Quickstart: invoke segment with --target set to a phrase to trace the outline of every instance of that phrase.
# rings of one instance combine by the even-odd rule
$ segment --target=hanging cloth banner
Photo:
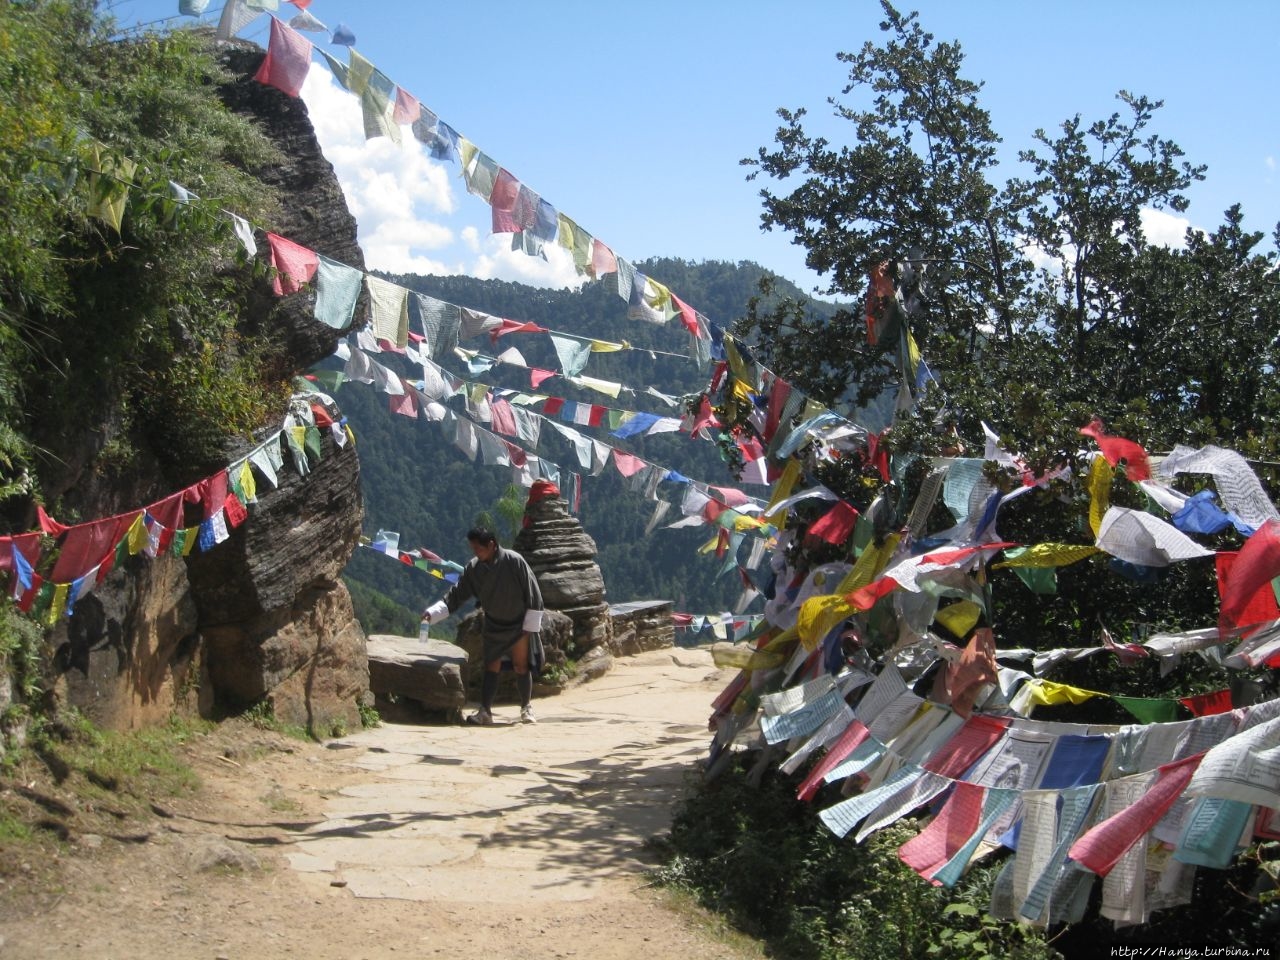
[[[404,349],[408,342],[408,315],[409,289],[366,274],[365,281],[370,297],[370,309],[373,332],[375,336],[392,344],[399,349]]]

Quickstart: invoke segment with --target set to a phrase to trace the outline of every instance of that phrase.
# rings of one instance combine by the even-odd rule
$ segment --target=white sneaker
[[[527,705],[522,707],[520,714],[520,723],[535,724],[537,721],[533,713],[531,705]]]
[[[466,723],[470,725],[494,725],[494,720],[490,711],[480,708],[474,713],[466,718]]]

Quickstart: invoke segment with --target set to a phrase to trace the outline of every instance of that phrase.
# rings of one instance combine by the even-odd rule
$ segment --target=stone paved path
[[[327,821],[296,837],[287,857],[293,868],[325,886],[342,881],[356,897],[463,903],[495,900],[495,889],[517,902],[588,901],[619,880],[635,884],[651,861],[644,849],[645,840],[668,830],[673,808],[710,739],[705,725],[710,702],[726,681],[705,652],[675,648],[620,659],[606,677],[535,704],[537,725],[516,724],[517,706],[499,705],[495,727],[385,725],[330,744],[333,750],[351,749],[351,764],[369,772],[368,778],[339,790],[326,804]]]

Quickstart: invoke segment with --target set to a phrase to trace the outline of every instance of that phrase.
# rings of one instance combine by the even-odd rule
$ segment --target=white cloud
[[[587,278],[578,275],[569,252],[554,242],[544,245],[547,260],[510,250],[510,234],[489,235],[483,239],[480,253],[464,271],[469,275],[485,279],[494,278],[541,287],[558,288],[575,288],[582,285]],[[478,238],[478,233],[473,233],[472,241]]]
[[[1276,169],[1276,161],[1275,157],[1270,155],[1266,157],[1264,162],[1268,170],[1273,171]]]
[[[576,273],[570,252],[553,243],[546,245],[547,260],[510,250],[510,235],[488,235],[475,225],[452,228],[447,220],[456,210],[453,166],[432,160],[422,145],[405,129],[402,145],[383,137],[365,141],[360,105],[354,96],[339,86],[328,71],[316,65],[310,72],[301,90],[326,159],[332,164],[351,211],[358,224],[359,242],[369,267],[395,273],[464,274],[484,279],[495,278],[542,287],[577,287],[585,281]]]
[[[1141,208],[1140,213],[1141,224],[1148,243],[1180,250],[1186,246],[1185,233],[1192,225],[1188,219],[1163,211],[1150,208]]]
[[[405,131],[402,145],[383,137],[365,141],[360,107],[355,97],[337,85],[327,71],[317,65],[309,72],[301,92],[326,159],[332,164],[351,211],[358,224],[359,241],[368,267],[395,272],[441,273],[456,272],[457,264],[450,269],[440,257],[454,242],[454,232],[442,219],[455,210],[454,191],[447,168],[430,159],[423,146]]]

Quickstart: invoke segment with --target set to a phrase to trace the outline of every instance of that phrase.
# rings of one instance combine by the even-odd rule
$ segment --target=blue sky
[[[539,194],[630,261],[656,255],[759,263],[811,289],[818,282],[786,235],[760,232],[758,184],[748,183],[738,160],[771,143],[778,107],[807,107],[815,128],[839,143],[847,126],[829,118],[826,97],[839,94],[848,72],[834,57],[879,37],[880,7],[871,0],[768,2],[522,3],[493,0],[482,8],[460,3],[315,0],[308,10],[328,26],[348,25],[363,55]],[[1152,129],[1180,144],[1191,162],[1208,164],[1208,180],[1192,188],[1187,223],[1211,229],[1231,202],[1243,203],[1248,227],[1269,233],[1280,218],[1280,125],[1277,121],[1275,67],[1280,58],[1280,4],[1255,0],[1210,5],[1179,0],[1064,4],[923,0],[899,8],[920,10],[923,26],[941,40],[958,40],[966,54],[966,75],[985,82],[983,101],[1005,143],[1008,171],[1033,132],[1079,112],[1088,121],[1111,113],[1121,88],[1166,101]],[[334,85],[318,58],[304,92],[323,144],[360,224],[360,240],[370,267],[399,271],[466,273],[558,286],[573,279],[565,258],[546,264],[505,250],[507,237],[489,237],[489,207],[464,190],[457,165],[432,162],[409,137],[401,148],[381,139],[364,144],[354,99]],[[173,16],[178,0],[116,0],[113,11],[123,25]],[[1186,223],[1154,216],[1151,236],[1176,241]],[[241,35],[266,43],[265,17]],[[323,34],[308,34],[316,44],[346,58]],[[282,1],[282,18],[297,11]]]

